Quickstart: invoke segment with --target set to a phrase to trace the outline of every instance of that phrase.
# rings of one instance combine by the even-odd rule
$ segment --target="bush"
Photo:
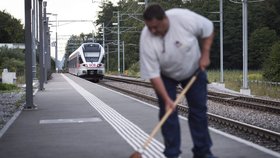
[[[19,88],[15,85],[14,84],[0,83],[0,91],[8,91],[19,90]]]
[[[16,72],[16,74],[23,74],[25,65],[25,60],[23,50],[19,49],[9,49],[5,47],[4,48],[0,48],[0,69],[2,73],[3,69],[7,68],[9,72]]]
[[[279,37],[278,39],[277,34],[275,30],[272,30],[267,27],[262,27],[264,28],[257,29],[251,34],[249,42],[249,51],[250,53],[248,55],[249,60],[248,65],[249,69],[253,69],[257,70],[261,69],[265,60],[269,55],[270,51],[271,53],[271,48],[274,43],[278,41]]]
[[[128,69],[127,74],[128,76],[139,77],[140,77],[140,72],[139,74],[140,68],[139,62],[136,63],[132,64],[130,68]]]
[[[266,59],[264,67],[264,73],[263,75],[266,80],[274,82],[280,82],[280,52],[280,41],[279,41],[272,46],[272,50],[268,58]]]

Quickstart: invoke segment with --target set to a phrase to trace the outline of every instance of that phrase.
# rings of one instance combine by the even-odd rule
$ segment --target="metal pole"
[[[44,30],[43,28],[44,34],[44,41],[43,39],[44,43],[43,45],[44,47],[44,55],[45,59],[44,60],[45,64],[44,73],[44,80],[46,84],[47,82],[47,73],[49,69],[49,59],[47,51],[48,53],[48,30],[49,32],[48,23],[48,19],[46,15],[47,10],[46,12],[47,2],[45,1],[43,2],[44,12]]]
[[[145,8],[149,7],[148,6],[148,0],[145,0]]]
[[[35,44],[36,46],[35,39],[36,32],[35,27],[36,22],[35,15],[35,0],[33,0],[32,11],[32,19],[31,21],[32,27],[31,31],[32,29],[32,75],[33,79],[36,79],[36,48]]]
[[[39,28],[39,19],[40,21],[39,16],[39,3],[37,2],[40,2],[36,0],[36,15],[35,13],[36,21],[37,21],[36,24],[36,38],[38,42],[39,38],[39,33],[40,35]]]
[[[220,83],[224,83],[224,79],[223,64],[223,0],[220,0]]]
[[[39,58],[40,70],[39,87],[40,90],[43,90],[44,88],[44,79],[45,81],[44,72],[45,72],[44,67],[45,63],[44,62],[44,35],[42,15],[42,1],[44,0],[39,0],[39,23],[40,39],[40,54]]]
[[[105,28],[103,27],[105,27],[104,23],[102,23],[103,37],[103,47],[105,50]]]
[[[58,16],[56,13],[56,38],[55,53],[55,64],[56,74],[58,71],[58,40],[57,35],[58,37],[57,32],[58,23],[57,16]]]
[[[124,41],[122,41],[123,52],[122,57],[123,55],[123,75],[125,72],[125,54],[124,49],[125,51],[124,45]]]
[[[33,103],[33,87],[32,82],[33,84],[32,75],[32,43],[31,38],[32,40],[31,23],[31,0],[25,0],[25,69],[26,75],[25,73],[26,83],[26,102],[24,106],[25,109],[32,109],[35,107]]]
[[[92,43],[94,43],[95,42],[94,37],[94,30],[92,30]]]
[[[47,48],[47,52],[48,64],[49,69],[48,67],[48,72],[46,72],[50,74],[52,70],[51,69],[51,47],[50,43],[51,45],[51,40],[50,27],[48,27],[47,36],[47,46],[46,44]],[[47,23],[49,23],[49,19],[47,16]]]
[[[118,38],[118,74],[120,74],[120,23],[119,14],[119,10],[117,13],[118,18],[117,16],[118,20],[118,32],[117,30]]]
[[[247,41],[247,35],[248,37],[247,30],[247,0],[243,0],[242,4],[243,18],[243,89],[248,89],[247,76],[248,73],[247,72],[248,69],[247,64],[248,60],[247,59],[248,54]]]
[[[58,46],[57,37],[57,31],[56,33],[56,41],[55,45],[56,43],[55,48],[55,65],[56,73],[58,73],[58,58],[57,60],[58,56],[57,58],[58,54],[58,48],[57,44]]]
[[[109,45],[107,43],[107,71],[109,71]]]

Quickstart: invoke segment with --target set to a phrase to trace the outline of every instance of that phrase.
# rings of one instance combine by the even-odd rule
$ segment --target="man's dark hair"
[[[148,6],[145,10],[143,14],[143,16],[144,20],[145,20],[149,21],[153,19],[161,20],[166,16],[165,13],[165,12],[162,7],[158,4],[152,4]]]

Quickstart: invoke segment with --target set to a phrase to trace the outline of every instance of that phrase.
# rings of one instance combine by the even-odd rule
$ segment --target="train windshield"
[[[83,50],[86,62],[98,62],[100,54],[101,49],[100,48],[98,44],[86,44],[85,46],[84,44]]]

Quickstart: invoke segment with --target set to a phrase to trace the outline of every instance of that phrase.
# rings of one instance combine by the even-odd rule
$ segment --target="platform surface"
[[[23,110],[0,139],[0,158],[127,158],[134,152],[140,148],[158,121],[158,108],[138,100],[103,87],[94,83],[85,80],[68,74],[52,74],[53,78],[45,86],[45,91],[38,91],[34,97],[34,103],[38,106],[38,110]],[[210,133],[214,144],[212,148],[213,153],[220,158],[279,158],[280,154],[243,140],[214,129],[210,128]],[[187,120],[182,118],[180,122],[182,135],[182,158],[192,158],[192,143],[189,132]],[[150,158],[164,158],[162,152],[164,147],[162,143],[162,135],[158,133],[148,149],[144,151],[143,157]]]

